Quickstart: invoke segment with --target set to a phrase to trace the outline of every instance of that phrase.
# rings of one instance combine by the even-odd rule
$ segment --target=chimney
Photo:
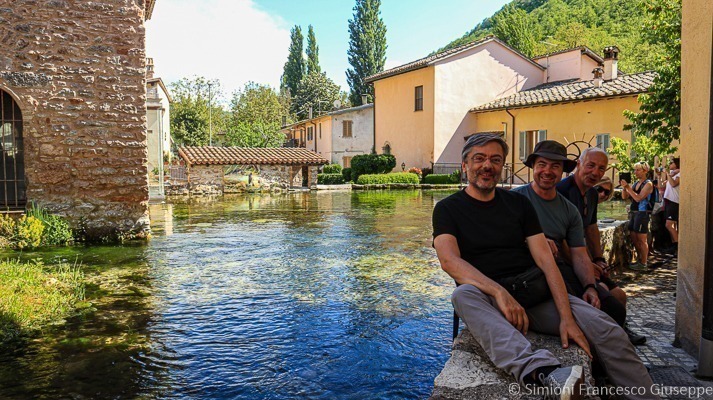
[[[146,58],[146,78],[151,80],[154,76],[154,63],[153,58]]]
[[[361,94],[362,105],[366,105],[368,102],[368,94]]]
[[[617,68],[619,49],[615,46],[609,46],[604,49],[604,72],[603,79],[609,81],[617,78],[618,74],[618,68]]]
[[[592,72],[594,75],[593,83],[594,81],[594,86],[598,88],[601,88],[603,83],[603,79],[602,78],[604,73],[604,69],[601,67],[596,67]]]

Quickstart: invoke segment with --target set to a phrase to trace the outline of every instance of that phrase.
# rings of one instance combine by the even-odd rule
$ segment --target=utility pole
[[[212,99],[211,88],[213,84],[210,80],[208,83],[209,105],[209,146],[212,146]]]

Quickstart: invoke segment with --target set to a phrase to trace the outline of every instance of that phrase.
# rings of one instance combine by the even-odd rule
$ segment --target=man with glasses
[[[605,285],[612,295],[625,307],[626,303],[626,294],[609,276],[609,266],[604,258],[597,218],[597,207],[599,196],[594,186],[601,181],[608,167],[608,156],[605,151],[597,147],[591,147],[583,150],[578,160],[575,173],[564,179],[556,185],[557,191],[573,204],[578,210],[582,220],[587,247],[595,268],[594,272],[600,283]],[[634,333],[625,324],[624,328],[631,342],[636,345],[644,344],[646,340],[645,336]]]
[[[462,150],[462,168],[468,179],[468,187],[436,203],[433,214],[433,241],[441,266],[459,284],[451,297],[454,309],[497,367],[509,372],[522,384],[537,384],[547,386],[562,399],[581,398],[583,371],[581,366],[562,367],[552,353],[544,349],[533,350],[525,335],[529,328],[542,333],[561,336],[563,348],[568,348],[570,338],[591,356],[590,345],[613,385],[637,389],[636,393],[630,390],[625,398],[658,398],[651,393],[652,381],[622,329],[604,313],[578,298],[567,295],[565,285],[540,226],[536,211],[526,197],[496,187],[500,180],[508,145],[498,134],[478,134],[470,137]],[[532,270],[540,274],[524,282],[545,286],[544,295],[533,300],[529,291],[534,286],[522,285],[511,278],[529,275]],[[529,299],[531,303],[523,306],[524,299]]]

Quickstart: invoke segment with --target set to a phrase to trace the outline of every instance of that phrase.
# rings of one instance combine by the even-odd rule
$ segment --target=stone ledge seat
[[[429,400],[457,400],[474,399],[482,400],[499,399],[541,399],[541,396],[529,395],[524,387],[519,387],[519,393],[511,393],[511,385],[518,384],[513,376],[495,367],[484,350],[467,329],[463,329],[455,340],[453,346],[452,355],[441,372],[435,379],[433,392]],[[576,365],[583,365],[585,373],[585,381],[589,386],[593,381],[591,374],[591,363],[585,352],[576,345],[570,345],[570,349],[563,349],[559,337],[528,332],[527,337],[532,344],[534,348],[545,348],[552,352],[563,366]],[[584,397],[590,399],[593,397]]]

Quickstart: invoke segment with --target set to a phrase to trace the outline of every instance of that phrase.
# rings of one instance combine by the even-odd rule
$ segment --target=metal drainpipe
[[[709,148],[708,155],[708,187],[706,205],[707,216],[706,220],[705,243],[705,252],[703,282],[703,296],[702,300],[703,306],[701,340],[699,350],[698,366],[697,375],[700,377],[709,378],[713,377],[713,264],[713,221],[713,195],[710,190],[713,186],[713,101],[709,105],[709,121],[708,144]],[[713,73],[712,69],[711,76],[709,99],[713,100]],[[710,63],[713,65],[713,55]]]
[[[511,149],[511,169],[512,167],[511,176],[511,180],[510,185],[514,184],[515,161],[515,117],[507,108],[505,109],[506,113],[510,115],[512,120],[512,129],[511,127],[512,133],[511,138],[512,142]]]

